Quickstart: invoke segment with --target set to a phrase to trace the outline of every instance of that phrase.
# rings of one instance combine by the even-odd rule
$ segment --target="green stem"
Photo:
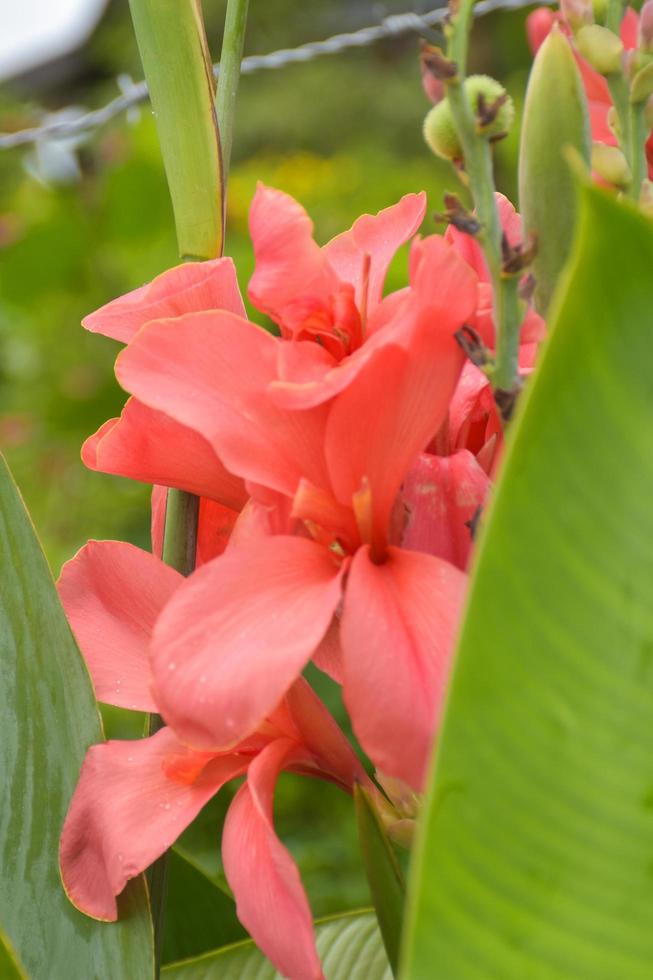
[[[236,97],[240,76],[240,71],[244,42],[249,0],[228,0],[226,13],[219,72],[216,105],[220,134],[224,181],[227,181],[232,147]]]
[[[635,201],[639,200],[643,181],[647,176],[648,170],[645,145],[648,135],[645,118],[645,102],[640,102],[629,106],[630,124],[629,132],[630,138],[630,154],[629,163],[631,171],[631,181],[628,195]]]
[[[496,339],[496,356],[491,378],[494,389],[510,392],[517,387],[519,379],[518,364],[519,334],[523,316],[518,294],[518,277],[505,277],[502,271],[502,230],[496,201],[491,147],[488,139],[478,133],[474,114],[464,91],[464,84],[469,36],[472,20],[473,0],[462,0],[449,26],[448,54],[458,67],[456,77],[448,84],[448,98],[462,148],[465,168],[479,221],[482,227],[478,237],[488,265],[493,292]]]
[[[620,0],[608,0],[605,25],[610,30],[619,36],[624,12],[624,3]]]

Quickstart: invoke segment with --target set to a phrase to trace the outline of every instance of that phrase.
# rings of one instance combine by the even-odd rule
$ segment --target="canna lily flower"
[[[252,734],[292,685],[311,656],[321,665],[327,647],[330,672],[342,680],[344,696],[361,744],[381,771],[419,790],[442,699],[465,581],[464,574],[442,557],[399,547],[406,516],[400,488],[412,464],[441,428],[463,364],[463,354],[454,339],[455,330],[474,317],[477,301],[476,274],[438,235],[412,245],[409,289],[380,301],[374,260],[367,262],[350,238],[338,242],[342,280],[349,274],[350,319],[366,293],[367,333],[357,348],[355,331],[346,334],[322,285],[323,259],[303,237],[317,272],[300,254],[296,264],[321,305],[319,322],[303,315],[310,304],[294,302],[286,289],[289,261],[272,235],[256,252],[267,275],[255,271],[253,293],[280,325],[283,336],[274,337],[239,316],[224,312],[194,313],[145,325],[119,357],[115,371],[123,387],[142,403],[203,436],[228,470],[245,481],[256,506],[267,506],[279,519],[275,533],[243,540],[238,526],[249,518],[244,510],[233,531],[239,542],[183,583],[157,622],[152,643],[153,691],[162,714],[185,743],[200,751],[227,751]],[[267,209],[286,203],[276,195],[261,198]],[[371,236],[362,247],[375,252]]]
[[[315,946],[310,908],[294,860],[276,836],[272,819],[274,786],[282,769],[326,779],[350,793],[354,781],[368,781],[347,740],[308,684],[299,678],[250,735],[224,752],[197,751],[187,745],[174,729],[166,726],[149,738],[131,741],[112,740],[89,748],[62,832],[60,858],[63,883],[71,902],[84,913],[109,922],[117,918],[116,898],[128,880],[141,872],[171,845],[204,806],[227,782],[242,775],[246,778],[230,805],[223,832],[222,850],[225,873],[236,898],[238,916],[259,946],[285,976],[320,980],[322,973]],[[99,701],[145,711],[159,710],[152,692],[148,652],[154,623],[184,579],[152,555],[122,542],[90,542],[64,567],[59,584],[61,598],[92,677]]]

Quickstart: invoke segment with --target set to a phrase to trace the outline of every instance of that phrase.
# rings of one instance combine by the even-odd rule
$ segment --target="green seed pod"
[[[535,233],[539,248],[532,267],[536,280],[535,303],[539,312],[545,315],[561,271],[570,251],[576,208],[575,180],[563,151],[570,146],[589,169],[591,144],[587,103],[580,75],[568,41],[556,26],[538,51],[531,72],[526,95],[521,138],[519,166],[519,194],[525,234]]]
[[[603,75],[607,75],[621,72],[622,66],[623,44],[618,36],[607,28],[599,25],[589,25],[581,28],[575,36],[576,45],[579,52],[597,72]]]
[[[463,154],[456,127],[451,112],[449,101],[445,98],[431,109],[425,118],[423,130],[425,141],[436,155],[449,160],[460,160]],[[479,118],[479,100],[487,112],[506,94],[504,87],[497,81],[486,75],[473,75],[464,80],[464,90],[474,115]],[[508,133],[514,121],[514,102],[508,95],[497,109],[495,115],[490,111],[491,118],[483,126],[479,121],[479,132],[490,139],[496,139]]]
[[[610,184],[619,188],[626,188],[631,180],[631,172],[625,156],[619,148],[601,143],[596,141],[592,147],[591,162],[592,170]]]

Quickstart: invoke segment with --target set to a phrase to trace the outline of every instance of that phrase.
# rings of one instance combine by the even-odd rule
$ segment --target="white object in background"
[[[0,0],[0,80],[6,80],[63,56],[79,47],[91,33],[107,4],[107,0]]]

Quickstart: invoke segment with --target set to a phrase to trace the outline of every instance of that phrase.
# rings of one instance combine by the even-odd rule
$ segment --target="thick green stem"
[[[635,201],[639,200],[643,181],[647,178],[648,169],[645,146],[648,134],[645,117],[645,102],[635,103],[629,106],[630,124],[629,132],[630,138],[630,154],[629,163],[631,171],[631,181],[628,195]]]
[[[491,378],[494,389],[509,392],[517,388],[519,380],[518,365],[519,334],[523,316],[518,293],[518,280],[514,277],[505,277],[502,271],[502,230],[496,201],[491,147],[488,139],[477,131],[477,123],[464,89],[469,33],[472,21],[473,0],[462,0],[450,22],[448,54],[457,67],[456,77],[448,84],[448,98],[463,152],[464,164],[481,229],[478,237],[488,265],[493,292],[496,339],[496,353]]]
[[[249,0],[228,0],[221,53],[216,104],[220,135],[224,178],[225,184],[228,176],[232,146],[236,96],[240,77],[240,72]]]

